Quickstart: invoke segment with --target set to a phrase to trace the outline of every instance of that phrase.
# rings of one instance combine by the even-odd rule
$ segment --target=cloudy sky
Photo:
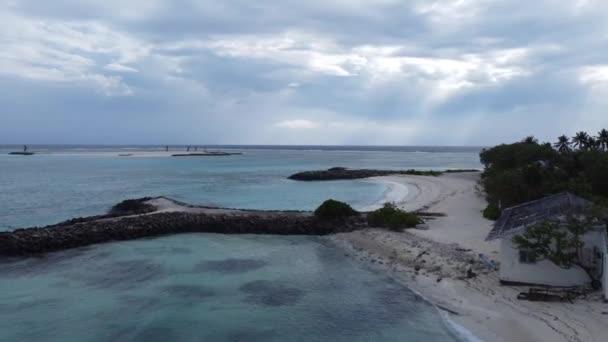
[[[511,141],[533,133],[543,140],[581,130],[595,131],[608,126],[608,0],[275,0],[119,0],[0,0],[0,143],[237,144],[482,145]]]

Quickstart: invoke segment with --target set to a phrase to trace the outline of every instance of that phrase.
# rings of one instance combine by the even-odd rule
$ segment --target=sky
[[[546,142],[582,130],[596,132],[608,125],[608,0],[306,0],[220,0],[97,0],[0,0],[0,144],[297,144],[320,145],[489,145],[518,140],[531,134]]]

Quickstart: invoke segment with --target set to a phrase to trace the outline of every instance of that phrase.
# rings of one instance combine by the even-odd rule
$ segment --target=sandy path
[[[447,216],[428,221],[430,229],[425,231],[411,230],[404,233],[395,233],[378,229],[372,229],[336,235],[334,240],[362,260],[390,273],[397,279],[437,304],[461,314],[449,316],[452,321],[469,329],[476,336],[486,342],[497,341],[608,341],[608,314],[608,305],[602,302],[600,294],[592,295],[586,300],[577,300],[574,304],[562,303],[535,303],[516,300],[517,293],[528,289],[499,285],[498,275],[479,262],[478,254],[482,253],[497,261],[498,247],[496,243],[488,243],[483,240],[493,224],[480,215],[486,202],[479,196],[476,186],[479,173],[466,174],[450,174],[439,177],[390,176],[377,179],[407,185],[411,191],[396,204],[406,209],[447,213]],[[473,268],[478,277],[467,279],[465,275],[468,268]]]

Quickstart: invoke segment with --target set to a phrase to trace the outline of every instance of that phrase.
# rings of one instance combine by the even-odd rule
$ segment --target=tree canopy
[[[525,233],[514,236],[512,241],[517,249],[532,253],[535,260],[548,260],[561,268],[568,269],[577,266],[584,270],[589,276],[593,283],[597,283],[597,275],[593,273],[593,269],[584,263],[582,252],[584,244],[581,238],[595,226],[606,224],[596,215],[590,212],[579,215],[567,215],[560,219],[556,219],[542,222],[526,229]]]
[[[485,167],[481,182],[485,190],[489,206],[485,216],[496,219],[502,209],[534,200],[553,194],[565,191],[569,191],[604,204],[608,199],[608,131],[603,129],[596,136],[592,136],[585,132],[579,132],[572,139],[562,134],[555,143],[540,143],[535,137],[528,137],[521,141],[511,144],[505,144],[483,150],[480,155],[480,159]]]

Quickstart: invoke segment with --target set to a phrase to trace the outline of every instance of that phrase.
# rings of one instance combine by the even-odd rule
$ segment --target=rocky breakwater
[[[360,229],[366,227],[365,218],[358,216],[336,221],[319,220],[310,213],[302,212],[277,212],[237,210],[184,206],[176,201],[171,209],[155,207],[151,212],[151,204],[156,199],[143,199],[139,200],[131,200],[121,209],[116,206],[106,215],[74,219],[50,226],[20,229],[10,232],[0,232],[0,256],[26,256],[113,241],[129,240],[147,237],[184,233],[258,234],[296,235],[323,235]]]

